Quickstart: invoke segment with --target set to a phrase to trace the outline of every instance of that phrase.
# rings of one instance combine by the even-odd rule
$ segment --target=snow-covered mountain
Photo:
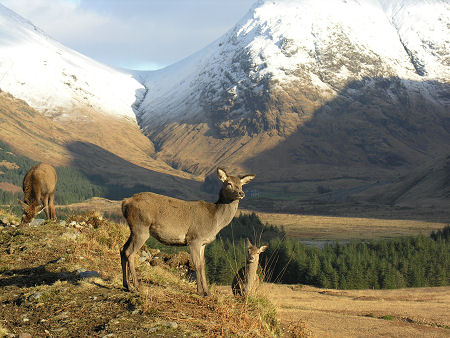
[[[259,132],[250,128],[249,119],[255,119],[255,112],[271,110],[269,102],[274,91],[282,95],[296,94],[292,101],[298,101],[298,97],[314,92],[315,99],[309,98],[286,111],[277,111],[281,121],[267,119],[261,129],[276,129],[283,134],[291,132],[301,121],[303,112],[310,112],[331,98],[352,82],[370,78],[397,78],[421,82],[432,80],[449,83],[450,77],[449,57],[450,49],[449,37],[450,7],[448,1],[390,0],[277,0],[257,2],[245,17],[226,34],[199,52],[178,63],[161,70],[142,75],[148,92],[140,107],[142,127],[148,128],[156,122],[205,120],[205,115],[214,120],[215,127],[223,134],[238,134]],[[287,125],[282,121],[285,117],[291,122]]]
[[[68,119],[78,118],[90,110],[111,116],[124,117],[136,121],[132,106],[136,100],[136,91],[143,87],[130,75],[106,66],[62,45],[49,37],[31,23],[0,4],[0,89],[26,101],[32,107],[49,116]]]
[[[60,166],[75,166],[91,177],[101,178],[103,183],[130,188],[137,184],[147,185],[170,194],[180,185],[176,177],[184,175],[165,164],[154,159],[150,156],[154,151],[153,144],[143,135],[136,122],[136,118],[132,107],[136,100],[136,95],[145,88],[132,75],[110,68],[56,42],[31,23],[0,4],[0,141],[9,144],[16,152],[38,161],[44,161]]]
[[[429,127],[438,120],[440,124],[435,133],[443,137],[449,137],[447,124],[450,104],[450,44],[449,39],[450,5],[448,1],[430,0],[260,0],[254,4],[246,16],[224,35],[199,52],[163,70],[138,74],[146,88],[146,94],[138,107],[137,117],[141,127],[156,145],[160,156],[173,164],[195,172],[225,161],[236,164],[276,146],[293,135],[313,135],[306,140],[294,137],[285,160],[292,164],[293,154],[307,161],[327,162],[344,149],[330,149],[343,142],[348,142],[347,154],[338,161],[351,160],[360,163],[372,163],[380,160],[366,157],[387,153],[407,163],[416,155],[396,154],[411,146],[413,125],[418,128],[427,121]],[[395,132],[409,136],[402,150],[392,149],[394,142],[378,144],[392,136],[376,135],[371,125],[377,123],[380,132],[393,134],[391,126],[410,129]],[[322,155],[311,156],[317,147]],[[366,154],[357,155],[349,153],[359,151]],[[334,135],[339,129],[343,138]],[[329,140],[332,135],[341,142]],[[356,141],[355,133],[361,134]]]

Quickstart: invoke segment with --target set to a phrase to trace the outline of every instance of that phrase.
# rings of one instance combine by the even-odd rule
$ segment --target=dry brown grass
[[[22,188],[13,184],[12,184],[8,182],[0,182],[0,190],[16,193],[18,192],[22,192]]]
[[[240,302],[230,295],[224,295],[212,288],[212,297],[205,298],[197,296],[195,284],[179,277],[177,270],[168,266],[152,266],[144,262],[138,264],[137,273],[142,282],[139,292],[133,293],[125,292],[122,287],[119,250],[128,236],[128,227],[123,224],[111,223],[95,211],[80,215],[73,215],[67,219],[66,224],[51,222],[36,227],[4,228],[0,230],[0,329],[16,335],[27,332],[33,336],[51,336],[56,337],[79,336],[102,337],[112,333],[115,337],[178,336],[252,336],[263,337],[278,334],[279,330],[274,307],[266,300],[259,298],[252,302]],[[99,275],[84,279],[80,278],[80,271],[96,271]]]
[[[256,212],[262,222],[284,227],[288,237],[310,240],[340,240],[363,239],[376,239],[391,238],[403,236],[414,236],[421,233],[425,235],[429,235],[433,231],[441,229],[447,225],[447,222],[433,222],[405,219],[392,219],[349,217],[341,217],[302,215],[275,213]],[[240,213],[249,213],[253,211],[243,210]]]
[[[121,205],[122,201],[116,201],[98,197],[94,197],[82,202],[65,205],[57,205],[56,208],[60,208],[71,209],[76,213],[84,213],[94,211],[111,214],[111,213],[119,215],[122,215],[121,210]]]
[[[21,220],[20,218],[13,213],[10,212],[9,209],[1,209],[0,207],[0,219],[4,221],[9,224],[10,223],[19,224]]]
[[[17,169],[20,167],[15,163],[13,163],[3,160],[1,161],[0,162],[0,167],[5,167],[7,169]]]
[[[277,306],[282,322],[287,323],[294,322],[300,319],[305,323],[306,329],[310,331],[314,337],[379,337],[383,336],[396,337],[448,337],[450,333],[450,287],[422,288],[391,290],[340,290],[322,289],[306,286],[264,284],[262,290],[273,303]]]

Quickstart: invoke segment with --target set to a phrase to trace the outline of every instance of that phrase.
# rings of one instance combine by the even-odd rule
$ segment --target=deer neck
[[[257,273],[258,263],[258,262],[256,259],[254,262],[250,263],[247,264],[246,274],[247,274],[248,281],[253,280]]]
[[[23,185],[24,197],[24,201],[28,204],[35,202],[34,196],[33,196],[32,192],[32,188],[30,182],[25,182]]]
[[[223,198],[222,195],[219,195],[219,200],[215,203],[216,207],[216,223],[219,227],[221,229],[230,223],[234,217],[237,211],[239,204],[239,200],[228,201]]]
[[[246,270],[245,268],[244,285],[244,293],[246,294],[252,290],[257,276],[258,261],[255,261],[251,263],[247,263]]]

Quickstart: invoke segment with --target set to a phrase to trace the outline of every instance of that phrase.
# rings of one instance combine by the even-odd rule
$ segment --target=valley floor
[[[282,323],[286,326],[291,322],[302,321],[312,337],[450,337],[450,287],[418,288],[391,290],[343,290],[321,289],[308,286],[264,284],[260,289],[277,307]]]

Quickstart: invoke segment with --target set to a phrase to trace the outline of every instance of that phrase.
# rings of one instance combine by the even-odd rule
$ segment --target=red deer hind
[[[47,219],[56,219],[54,200],[54,196],[57,179],[56,171],[50,164],[41,163],[32,167],[25,176],[23,181],[24,201],[18,200],[24,211],[22,218],[22,224],[28,224],[44,209]]]
[[[239,270],[235,276],[232,282],[232,290],[234,295],[246,296],[250,293],[256,289],[259,284],[259,276],[257,272],[258,267],[259,263],[259,255],[266,250],[269,246],[263,246],[259,248],[251,243],[247,237],[246,242],[246,246],[248,251],[246,265]]]
[[[189,245],[192,260],[196,270],[197,288],[198,294],[205,296],[210,294],[206,280],[204,252],[205,246],[213,241],[219,231],[231,222],[238,208],[239,200],[245,196],[242,186],[252,180],[256,175],[246,175],[241,177],[229,176],[223,169],[217,168],[217,175],[222,182],[222,186],[217,203],[210,203],[203,201],[185,201],[149,192],[139,193],[123,200],[122,211],[130,229],[130,237],[121,250],[121,260],[123,275],[123,286],[129,291],[129,274],[131,274],[131,281],[134,287],[138,286],[134,263],[134,255],[142,246],[151,235],[161,242],[168,245]]]

